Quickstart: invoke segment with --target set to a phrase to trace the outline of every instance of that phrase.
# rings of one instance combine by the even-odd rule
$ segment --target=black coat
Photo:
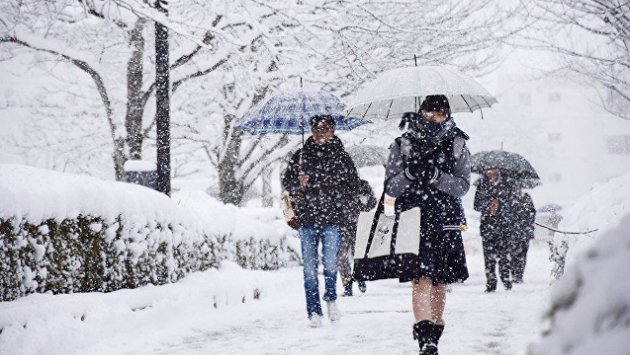
[[[321,146],[315,143],[312,137],[308,138],[303,148],[294,153],[285,172],[282,182],[284,189],[288,191],[292,198],[297,215],[297,226],[317,226],[332,225],[341,226],[347,223],[353,213],[352,211],[358,197],[359,179],[356,168],[351,158],[345,150],[339,137],[333,136],[329,142]],[[300,155],[302,155],[302,170],[309,178],[308,187],[301,187],[298,177],[300,173]]]
[[[518,183],[515,179],[500,177],[497,182],[492,182],[484,177],[479,180],[474,200],[474,209],[481,212],[481,230],[484,231],[495,226],[501,226],[512,235],[504,237],[517,237],[530,238],[533,234],[533,229],[535,217],[535,209],[531,197],[526,193],[519,193]],[[499,207],[497,212],[493,217],[489,213],[490,206],[493,198],[499,199]]]
[[[531,197],[528,193],[524,193],[517,196],[514,210],[515,218],[517,222],[515,227],[517,236],[524,240],[528,240],[534,237],[534,226],[536,215],[536,211]]]
[[[359,186],[358,193],[354,201],[351,205],[350,214],[349,219],[347,223],[355,225],[358,220],[360,212],[367,212],[376,207],[377,201],[372,189],[367,180],[359,180]],[[365,201],[363,203],[362,199]]]

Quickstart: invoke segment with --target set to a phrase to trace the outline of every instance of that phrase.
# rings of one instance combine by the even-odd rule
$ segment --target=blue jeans
[[[321,238],[322,244],[322,256],[324,269],[325,291],[323,299],[326,301],[334,301],[337,299],[336,288],[336,282],[338,267],[337,258],[341,240],[340,229],[336,226],[315,226],[311,227],[300,227],[299,229],[303,262],[304,284],[306,299],[307,313],[309,317],[314,314],[323,315],[320,302],[317,271],[318,267],[318,245]]]

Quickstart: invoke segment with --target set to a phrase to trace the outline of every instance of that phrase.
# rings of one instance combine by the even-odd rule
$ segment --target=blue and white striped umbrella
[[[342,112],[345,108],[345,104],[338,97],[331,93],[323,91],[311,92],[298,91],[294,93],[284,94],[277,94],[255,105],[238,121],[236,128],[252,134],[284,133],[289,134],[303,134],[310,131],[309,121],[312,116],[328,114],[334,116],[337,130],[350,130],[370,122],[369,120],[343,116]]]

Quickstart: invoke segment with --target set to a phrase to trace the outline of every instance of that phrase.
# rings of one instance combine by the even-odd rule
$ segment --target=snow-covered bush
[[[558,230],[575,231],[586,231],[595,229],[599,231],[587,234],[572,235],[555,233],[551,249],[551,260],[554,264],[552,274],[557,279],[561,277],[564,272],[565,266],[571,264],[575,258],[599,239],[601,231],[613,226],[626,214],[630,211],[630,173],[596,186],[589,192],[583,196],[569,209],[563,215],[563,221],[558,225]]]
[[[547,326],[540,341],[529,348],[529,355],[582,354],[617,354],[626,353],[630,346],[630,279],[627,274],[630,269],[630,212],[621,219],[619,225],[602,233],[602,237],[567,265],[567,273],[553,285],[551,304],[546,316]]]
[[[271,270],[286,266],[300,264],[299,245],[299,239],[294,237],[298,233],[288,227],[279,208],[247,208],[239,207],[229,204],[224,204],[204,193],[196,191],[177,192],[173,198],[180,205],[205,214],[204,218],[212,221],[215,232],[219,235],[225,236],[228,258],[234,261],[243,268],[252,269]]]
[[[215,267],[227,256],[226,239],[194,211],[179,206],[166,196],[141,186],[43,170],[19,165],[0,165],[0,300],[10,300],[30,293],[51,291],[57,293],[96,291],[110,291],[122,288],[131,288],[150,283],[159,284],[176,281],[190,272]]]

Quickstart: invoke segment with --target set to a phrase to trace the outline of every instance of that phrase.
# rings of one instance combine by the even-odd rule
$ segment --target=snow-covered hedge
[[[586,231],[596,229],[599,230],[589,234],[569,235],[555,233],[551,249],[551,260],[554,264],[552,274],[556,279],[561,277],[567,264],[572,263],[575,258],[599,239],[601,232],[618,223],[621,217],[630,212],[630,172],[624,175],[598,185],[582,197],[569,209],[563,215],[563,219],[558,228],[559,230],[576,231]]]
[[[529,355],[582,354],[627,354],[630,347],[630,279],[627,274],[630,269],[630,213],[627,213],[615,228],[609,228],[596,243],[592,244],[576,257],[574,262],[567,265],[567,273],[553,285],[551,304],[546,317],[547,325],[542,338],[538,343],[530,345]]]
[[[300,248],[297,233],[288,227],[279,208],[240,208],[233,205],[225,205],[204,193],[192,191],[174,193],[174,199],[178,205],[200,212],[205,211],[204,218],[212,221],[215,232],[225,237],[228,256],[243,268],[252,269],[271,270],[290,265],[300,264]]]
[[[141,186],[43,170],[19,165],[0,165],[0,300],[11,300],[30,293],[51,291],[57,293],[96,291],[109,291],[149,284],[161,284],[175,281],[191,272],[217,266],[220,261],[227,258],[235,259],[242,267],[265,269],[278,268],[293,260],[294,251],[288,245],[286,235],[249,216],[234,217],[228,214],[242,215],[238,208],[214,202],[210,205],[187,206],[184,199],[171,199],[162,194]]]
[[[11,300],[33,292],[45,292],[62,293],[100,291],[106,292],[124,288],[133,288],[147,284],[162,284],[175,281],[193,271],[204,270],[218,265],[223,246],[219,241],[207,234],[199,234],[184,224],[169,220],[155,221],[132,218],[128,214],[123,213],[112,219],[105,219],[100,216],[79,214],[72,218],[55,219],[51,218],[36,222],[26,217],[0,217],[0,235],[3,241],[0,250],[0,300]]]

